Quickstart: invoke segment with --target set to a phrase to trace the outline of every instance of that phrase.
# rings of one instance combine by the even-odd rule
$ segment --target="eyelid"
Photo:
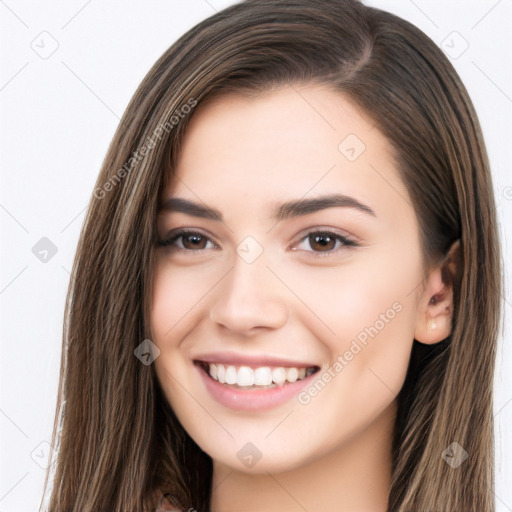
[[[305,229],[298,234],[296,240],[299,241],[311,234],[318,233],[326,233],[336,235],[351,241],[355,243],[357,240],[355,236],[344,230],[329,226],[319,225],[309,228]]]
[[[351,235],[344,231],[331,227],[315,226],[304,231],[299,235],[290,247],[292,251],[297,251],[296,246],[307,239],[311,234],[322,234],[331,235],[336,240],[341,241],[341,247],[325,251],[301,250],[301,252],[309,253],[315,257],[326,257],[338,253],[341,249],[359,247],[360,243]],[[156,244],[160,247],[169,247],[176,251],[190,253],[201,253],[209,249],[205,248],[193,249],[189,249],[178,247],[173,243],[182,236],[197,234],[201,236],[214,245],[214,249],[220,249],[221,247],[209,233],[205,233],[203,229],[182,227],[170,230],[162,239],[158,238]]]
[[[306,253],[308,257],[319,258],[337,257],[341,251],[345,252],[348,249],[353,249],[359,247],[360,245],[352,236],[344,233],[340,233],[339,231],[332,228],[320,228],[316,227],[307,231],[292,246],[292,251],[302,252]],[[339,246],[326,251],[321,251],[298,249],[296,246],[306,241],[312,234],[323,234],[329,236],[335,240],[335,247],[339,241]]]

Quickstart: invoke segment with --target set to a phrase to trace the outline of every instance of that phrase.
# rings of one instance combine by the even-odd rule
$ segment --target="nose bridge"
[[[233,331],[249,331],[254,328],[259,327],[277,328],[285,324],[288,317],[288,307],[285,296],[277,280],[267,266],[268,262],[264,251],[257,251],[252,241],[239,244],[232,268],[222,283],[211,309],[210,318],[217,323],[223,325]]]

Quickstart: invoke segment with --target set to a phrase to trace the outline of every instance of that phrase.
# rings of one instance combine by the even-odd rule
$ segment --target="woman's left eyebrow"
[[[332,194],[309,199],[301,199],[289,201],[276,206],[272,211],[271,218],[277,221],[308,214],[325,209],[335,207],[340,207],[356,209],[374,217],[376,217],[374,210],[352,197],[340,194]],[[178,212],[197,217],[223,222],[223,217],[221,212],[204,204],[198,203],[187,199],[175,197],[172,197],[165,200],[160,207],[160,211],[174,212]]]
[[[333,207],[340,207],[357,209],[376,218],[376,215],[373,209],[350,196],[339,194],[332,194],[309,199],[300,199],[284,203],[275,208],[272,216],[274,220],[280,221],[289,218],[312,213],[321,210]]]

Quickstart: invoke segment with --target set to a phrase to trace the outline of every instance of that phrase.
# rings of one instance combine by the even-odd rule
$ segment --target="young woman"
[[[109,149],[88,210],[73,269],[66,315],[60,389],[53,443],[59,450],[50,503],[50,511],[146,511],[178,509],[204,511],[494,511],[492,383],[500,307],[500,262],[492,184],[480,127],[469,96],[449,61],[430,39],[407,21],[354,0],[246,0],[203,21],[178,40],[154,65],[133,97]]]

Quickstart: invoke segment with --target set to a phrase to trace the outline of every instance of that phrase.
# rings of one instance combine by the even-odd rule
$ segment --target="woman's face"
[[[175,413],[189,435],[217,462],[245,472],[283,471],[297,468],[326,454],[347,449],[370,432],[390,432],[395,413],[395,398],[403,383],[418,319],[423,268],[418,224],[405,187],[399,177],[389,144],[373,122],[345,97],[322,86],[286,87],[254,98],[227,95],[197,108],[188,129],[171,186],[165,192],[157,226],[159,238],[168,244],[157,249],[151,321],[155,343],[161,352],[155,362],[158,378]]]

